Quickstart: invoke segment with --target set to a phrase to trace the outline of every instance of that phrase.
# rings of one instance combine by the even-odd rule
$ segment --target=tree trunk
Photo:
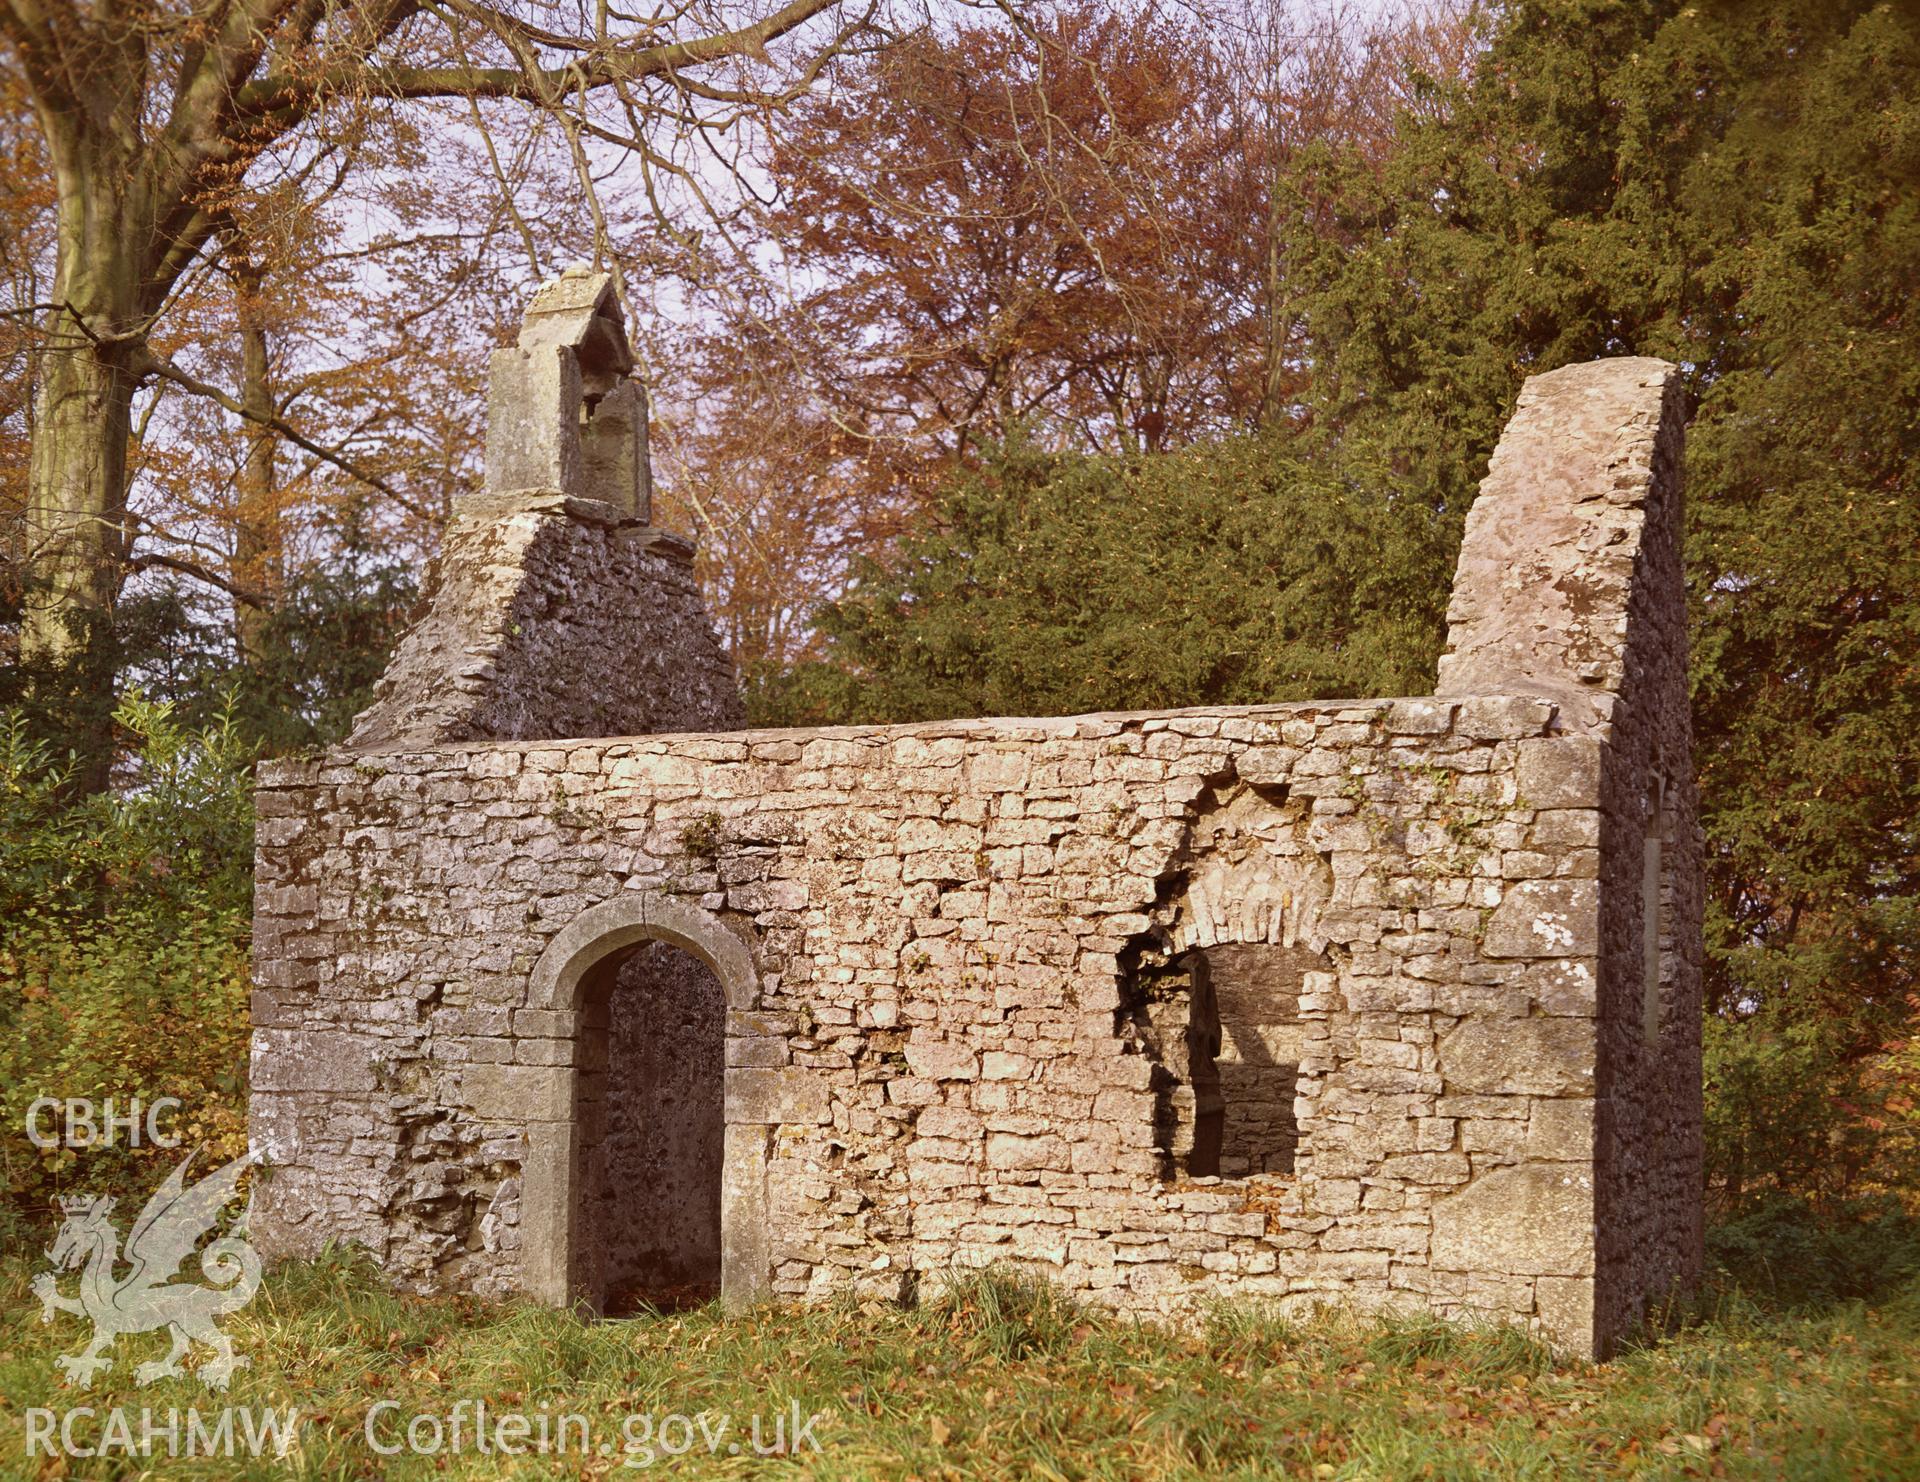
[[[131,427],[132,377],[126,344],[96,343],[83,332],[98,320],[83,309],[79,317],[63,307],[49,317],[30,462],[29,501],[25,520],[27,593],[20,638],[21,660],[64,665],[95,641],[118,596],[126,555],[127,452]]]
[[[1285,275],[1281,242],[1282,220],[1281,163],[1277,157],[1269,161],[1267,200],[1265,281],[1265,326],[1262,389],[1258,425],[1263,429],[1277,425],[1285,409],[1282,397],[1286,374],[1286,355],[1289,327],[1285,313]],[[1277,118],[1270,122],[1269,129],[1278,129]],[[1278,155],[1277,143],[1269,146]]]
[[[275,434],[266,421],[275,414],[268,333],[261,315],[261,273],[255,265],[243,262],[237,274],[238,320],[242,345],[242,384],[239,399],[248,417],[242,431],[249,443],[239,477],[231,574],[235,587],[277,597],[283,581],[283,533],[275,479]],[[256,670],[264,660],[269,611],[234,599],[235,633],[241,657]]]
[[[116,146],[82,136],[78,121],[50,119],[47,131],[58,192],[57,247],[51,309],[43,321],[39,387],[30,461],[23,561],[28,592],[19,641],[23,661],[69,665],[102,636],[121,586],[128,549],[126,510],[132,396],[145,343],[139,291],[148,236],[130,208],[136,189],[131,166]]]

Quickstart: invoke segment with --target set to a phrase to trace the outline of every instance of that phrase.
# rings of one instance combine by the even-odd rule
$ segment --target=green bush
[[[115,791],[74,798],[68,762],[57,761],[15,712],[0,715],[0,1083],[6,1204],[13,1217],[41,1222],[46,1204],[84,1168],[86,1190],[144,1187],[181,1153],[123,1140],[112,1148],[37,1149],[26,1136],[27,1109],[38,1098],[113,1100],[118,1110],[172,1095],[184,1104],[171,1129],[212,1158],[234,1157],[244,1149],[252,827],[249,747],[226,710],[201,729],[179,725],[171,708],[134,694],[113,715],[129,739],[130,770]]]
[[[1889,1194],[1822,1208],[1807,1197],[1779,1194],[1760,1201],[1749,1213],[1708,1229],[1709,1265],[1744,1292],[1784,1307],[1816,1307],[1853,1299],[1882,1301],[1920,1275],[1920,1221]]]
[[[1916,1119],[1914,1088],[1920,1081],[1914,1041],[1897,1042],[1875,1055],[1862,1055],[1851,1042],[1853,1025],[1831,1018],[1807,1020],[1777,1002],[1739,1020],[1709,1014],[1705,1024],[1706,1190],[1710,1209],[1721,1218],[1736,1219],[1786,1195],[1810,1199],[1830,1208],[1875,1193],[1920,1194],[1920,1119]]]

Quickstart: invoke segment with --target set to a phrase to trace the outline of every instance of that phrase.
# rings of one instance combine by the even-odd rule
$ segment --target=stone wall
[[[1681,540],[1681,413],[1678,377],[1667,380],[1663,421],[1648,417],[1632,432],[1633,463],[1650,468],[1645,483],[1622,481],[1614,499],[1642,512],[1618,702],[1604,740],[1601,772],[1604,953],[1597,1080],[1596,1221],[1603,1332],[1626,1332],[1647,1308],[1697,1280],[1703,1259],[1704,1118],[1702,1077],[1704,853],[1692,756]]]
[[[779,1121],[765,1173],[773,1291],[801,1296],[852,1284],[897,1293],[905,1276],[1001,1260],[1036,1262],[1072,1289],[1125,1306],[1171,1311],[1224,1288],[1287,1296],[1419,1294],[1439,1307],[1495,1310],[1577,1336],[1590,1292],[1595,850],[1554,842],[1596,834],[1592,809],[1533,807],[1525,779],[1562,769],[1550,702],[1528,699],[1284,707],[1227,713],[461,748],[344,762],[280,763],[263,774],[255,1118],[262,1146],[281,1167],[255,1225],[277,1249],[350,1233],[418,1286],[518,1286],[511,1232],[467,1240],[513,1181],[530,1121],[567,1115],[556,1063],[574,1058],[573,1024],[529,1003],[529,974],[552,936],[590,905],[649,892],[691,901],[757,945],[760,1004],[732,1021],[728,1062],[802,1084],[807,1118]],[[1154,1145],[1154,1064],[1124,1030],[1125,959],[1141,940],[1307,944],[1333,967],[1291,983],[1301,1041],[1296,1177],[1167,1181]],[[1196,836],[1236,784],[1252,797],[1233,869],[1254,886],[1202,926],[1167,900],[1225,871],[1218,847]],[[1327,879],[1325,898],[1287,887],[1303,860]],[[1508,1220],[1551,1231],[1552,1247],[1519,1249]]]
[[[962,1269],[1011,1263],[1121,1310],[1178,1316],[1219,1295],[1415,1306],[1512,1318],[1577,1351],[1603,1350],[1698,1262],[1698,838],[1686,748],[1675,466],[1679,414],[1657,362],[1607,362],[1531,382],[1515,430],[1469,528],[1441,697],[895,727],[611,736],[602,716],[530,704],[510,739],[401,741],[260,771],[253,1130],[273,1168],[253,1214],[256,1240],[283,1254],[344,1237],[365,1243],[407,1287],[608,1299],[607,1260],[645,1262],[663,1225],[607,1193],[604,1137],[580,1099],[626,1036],[597,1007],[608,965],[648,940],[694,953],[726,1000],[721,1103],[683,1093],[672,1147],[622,1155],[682,1188],[718,1188],[722,1283],[730,1299],[809,1298],[847,1289],[906,1299]],[[1649,1043],[1642,997],[1647,879],[1655,880],[1659,1024]],[[1520,542],[1533,501],[1549,538],[1538,569],[1492,556],[1487,541]],[[635,1035],[694,1021],[644,990],[624,1000]],[[448,684],[423,663],[389,698],[424,704]],[[1560,597],[1584,636],[1555,636]],[[1649,874],[1647,798],[1663,844]]]
[[[1624,1333],[1655,1303],[1698,1278],[1703,1245],[1702,934],[1704,845],[1691,757],[1681,475],[1684,411],[1679,377],[1661,360],[1625,359],[1555,371],[1529,380],[1471,512],[1450,614],[1449,654],[1440,661],[1442,695],[1488,685],[1555,695],[1572,713],[1591,712],[1584,764],[1560,782],[1554,796],[1600,800],[1601,943],[1596,1077],[1595,1216],[1602,1334]]]

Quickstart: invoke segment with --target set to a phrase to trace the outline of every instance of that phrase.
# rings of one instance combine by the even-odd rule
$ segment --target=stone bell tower
[[[491,357],[485,490],[492,495],[535,489],[595,500],[650,524],[651,486],[647,433],[648,405],[645,390],[630,376],[635,364],[612,274],[574,266],[541,287],[530,302],[515,346],[496,350]]]
[[[744,723],[733,667],[717,641],[692,571],[693,541],[653,524],[645,391],[631,375],[634,360],[613,275],[575,267],[537,289],[514,345],[492,352],[484,489],[458,498],[415,625],[404,636],[347,742],[354,748],[507,740],[533,736],[625,735],[730,729]]]

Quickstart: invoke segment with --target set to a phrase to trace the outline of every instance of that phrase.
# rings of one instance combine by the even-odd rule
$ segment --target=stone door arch
[[[722,987],[729,1022],[759,1006],[759,981],[748,946],[716,916],[675,897],[645,891],[626,893],[584,911],[551,941],[534,967],[527,1007],[548,1014],[565,1049],[548,1105],[554,1118],[530,1123],[522,1192],[522,1290],[549,1305],[570,1305],[585,1295],[578,1280],[576,1228],[583,1147],[573,1113],[580,1074],[583,997],[596,968],[639,944],[658,941],[686,952],[706,966]],[[767,1126],[735,1116],[734,1070],[728,1069],[720,1186],[721,1294],[730,1305],[745,1305],[765,1295],[769,1281],[765,1201]]]

